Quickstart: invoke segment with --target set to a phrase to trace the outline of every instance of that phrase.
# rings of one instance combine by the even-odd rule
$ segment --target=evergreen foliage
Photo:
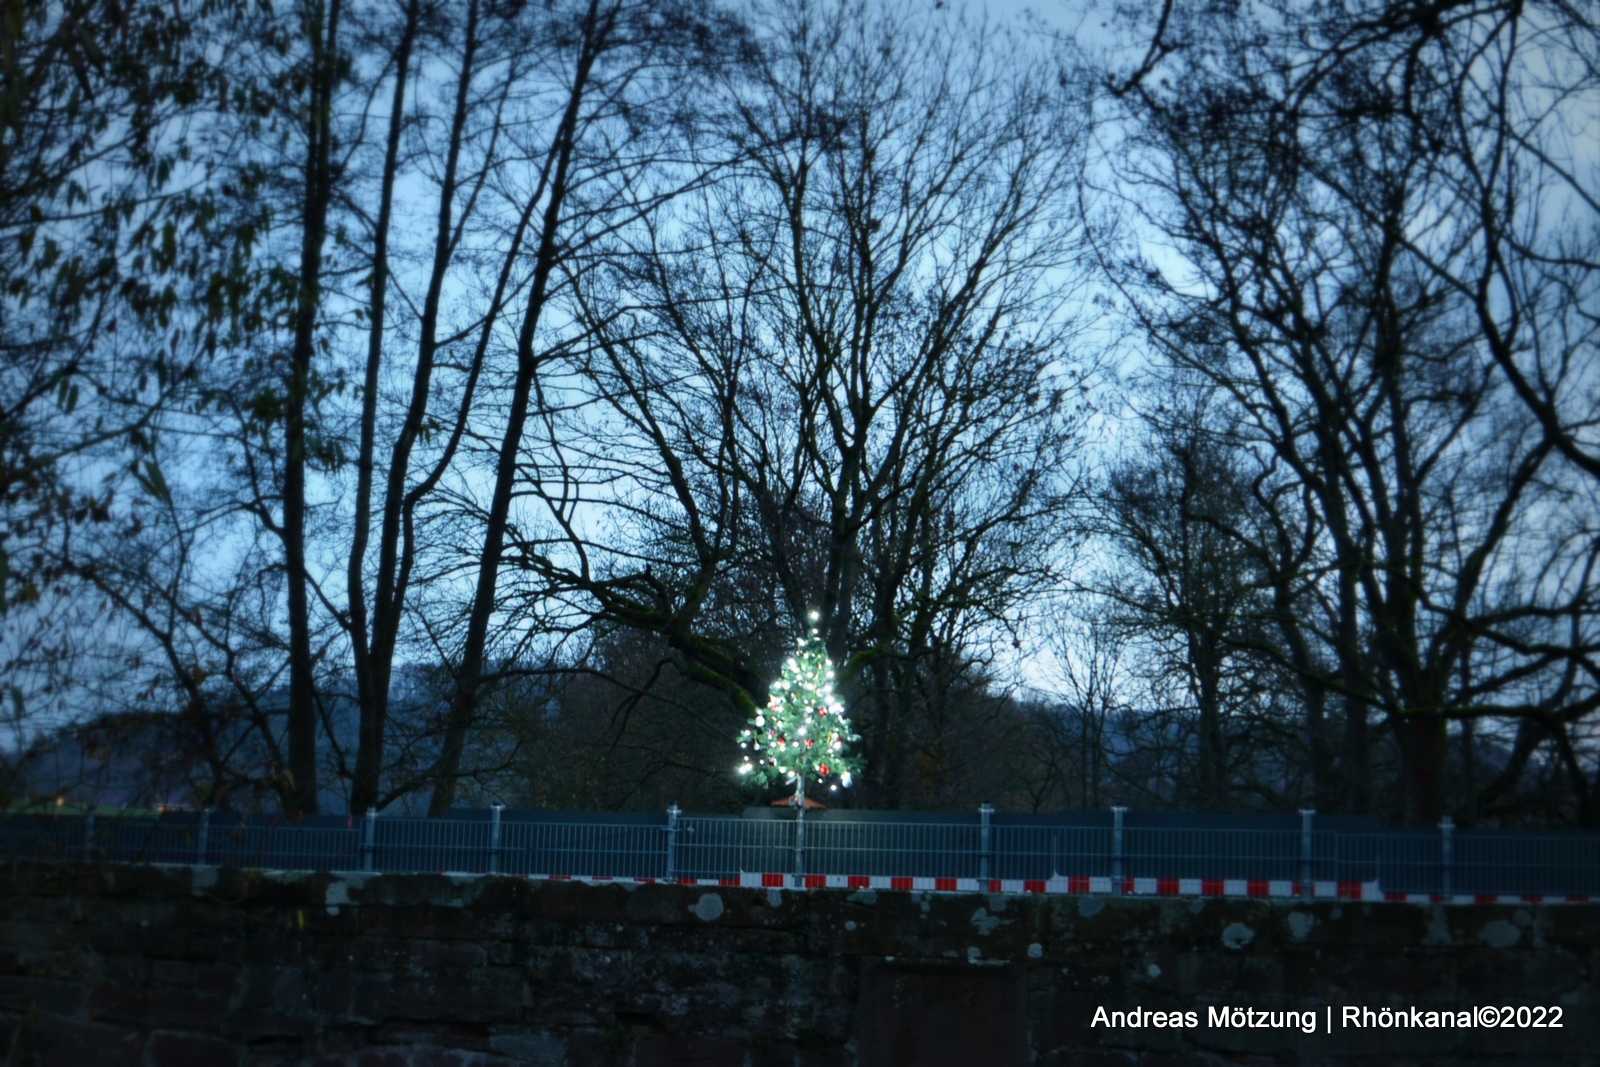
[[[848,746],[861,738],[854,732],[834,691],[834,669],[813,629],[788,659],[772,688],[767,706],[756,713],[738,737],[746,758],[738,771],[761,785],[794,782],[796,803],[804,796],[808,781],[836,790],[840,785],[848,788],[861,766],[860,757],[848,753]]]

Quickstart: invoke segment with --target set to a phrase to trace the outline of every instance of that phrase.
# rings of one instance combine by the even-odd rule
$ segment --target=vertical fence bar
[[[991,819],[994,809],[991,804],[985,803],[980,806],[980,852],[979,877],[982,882],[987,883],[991,877]],[[986,884],[979,888],[988,889]]]
[[[369,807],[364,818],[362,853],[362,869],[366,871],[374,871],[375,849],[375,833],[376,811],[375,807]]]
[[[92,862],[94,851],[95,823],[95,807],[91,805],[85,810],[82,849],[82,862]]]
[[[1442,819],[1439,825],[1441,836],[1441,894],[1446,897],[1451,896],[1453,891],[1453,833],[1454,825],[1451,816],[1447,814]]]
[[[1299,809],[1302,821],[1301,832],[1301,860],[1300,871],[1301,895],[1307,899],[1314,898],[1313,872],[1312,868],[1313,858],[1313,825],[1315,814],[1315,809]]]
[[[501,815],[504,805],[497,803],[491,804],[490,815],[491,819],[487,869],[489,874],[498,874],[500,870],[501,834]]]
[[[1124,816],[1127,809],[1123,806],[1113,806],[1112,874],[1113,878],[1113,894],[1122,895],[1124,891]]]
[[[793,871],[796,881],[796,885],[799,889],[804,887],[805,864],[804,860],[805,842],[805,806],[803,802],[796,809],[796,821]]]
[[[664,879],[668,882],[676,881],[677,864],[676,859],[680,809],[674,802],[667,810],[666,843],[666,855]]]
[[[212,810],[209,806],[202,809],[197,831],[196,848],[196,865],[205,866],[208,860],[210,819]]]

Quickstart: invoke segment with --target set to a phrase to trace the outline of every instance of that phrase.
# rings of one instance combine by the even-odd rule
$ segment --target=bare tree
[[[354,810],[379,807],[414,784],[414,778],[383,783],[392,681],[418,549],[418,507],[435,491],[457,454],[474,406],[494,328],[516,280],[535,200],[524,203],[504,241],[484,257],[491,271],[486,303],[453,324],[444,315],[444,292],[449,279],[459,275],[464,241],[495,194],[489,183],[514,139],[510,127],[527,119],[515,105],[536,65],[537,50],[528,47],[536,32],[508,13],[474,0],[453,17],[417,2],[406,3],[397,27],[387,131],[376,173],[376,206],[371,214],[371,272],[364,318],[368,325],[362,380],[350,553],[346,570],[347,626],[361,714],[350,801]],[[417,251],[424,268],[421,278],[400,277],[401,308],[390,308],[390,246],[398,183],[407,178],[432,186],[431,246]],[[394,377],[409,378],[398,427],[380,442],[383,388],[396,343],[413,346],[415,354]],[[425,62],[454,72],[438,84],[411,73],[415,53]],[[469,347],[470,355],[451,369],[438,366],[452,346]],[[453,369],[457,378],[449,392],[438,390],[435,375]],[[417,449],[433,436],[443,438],[443,446],[418,458]],[[377,569],[368,561],[376,531]],[[384,485],[381,505],[373,498],[379,481]],[[416,458],[424,460],[420,478],[412,472]],[[410,285],[421,288],[420,303]]]
[[[1433,195],[1446,147],[1430,132],[1462,119],[1436,68],[1398,50],[1384,63],[1354,48],[1307,48],[1298,9],[1284,9],[1259,22],[1224,18],[1188,26],[1199,47],[1157,86],[1147,77],[1128,94],[1139,127],[1129,176],[1144,193],[1150,223],[1173,240],[1199,284],[1168,282],[1158,270],[1131,262],[1115,267],[1163,356],[1222,390],[1232,401],[1243,435],[1292,475],[1313,510],[1326,568],[1311,588],[1330,605],[1319,641],[1338,665],[1331,679],[1345,706],[1344,774],[1350,808],[1366,806],[1369,709],[1382,713],[1402,756],[1401,792],[1394,807],[1409,822],[1433,822],[1445,811],[1448,722],[1470,717],[1532,718],[1552,725],[1579,721],[1594,709],[1594,602],[1585,537],[1593,507],[1551,461],[1569,449],[1545,421],[1527,418],[1471,293],[1438,268],[1436,257],[1452,240]],[[1574,307],[1560,304],[1543,325],[1562,333]],[[1162,310],[1144,299],[1150,282],[1164,291]],[[1577,778],[1582,819],[1593,819]]]
[[[959,758],[965,732],[940,726],[1011,640],[1030,599],[1059,580],[1068,538],[1073,452],[1095,361],[1073,345],[1081,234],[1073,208],[1089,115],[1074,69],[1058,56],[1015,60],[1025,42],[914,6],[856,10],[822,4],[754,14],[760,57],[723,78],[726,114],[716,132],[738,151],[737,164],[671,213],[626,230],[593,258],[573,260],[573,295],[589,333],[576,368],[588,402],[549,422],[548,460],[527,483],[551,508],[553,536],[521,538],[513,558],[544,589],[571,590],[573,610],[659,633],[689,672],[747,709],[764,696],[766,674],[756,650],[817,614],[826,643],[850,679],[858,725],[867,739],[870,801],[894,805],[916,792],[915,766],[937,768]]]
[[[1121,606],[1124,624],[1155,643],[1154,660],[1165,665],[1160,675],[1177,683],[1169,691],[1186,693],[1194,712],[1198,772],[1195,799],[1204,810],[1225,810],[1236,783],[1229,748],[1244,740],[1247,717],[1240,712],[1252,702],[1256,672],[1250,661],[1264,583],[1249,547],[1249,490],[1223,438],[1209,425],[1203,396],[1174,398],[1190,410],[1161,408],[1147,416],[1154,424],[1137,457],[1122,462],[1110,476],[1104,509],[1107,533],[1118,550],[1130,556],[1129,582],[1105,584],[1104,595]]]
[[[551,36],[558,46],[547,61],[558,71],[559,92],[546,101],[548,121],[528,127],[517,151],[539,161],[536,179],[520,189],[524,209],[517,234],[532,265],[520,294],[521,309],[494,318],[514,329],[514,369],[502,397],[500,438],[493,445],[493,488],[482,518],[483,532],[457,665],[457,683],[435,768],[430,814],[442,814],[453,802],[463,748],[475,717],[480,686],[493,669],[488,660],[491,624],[500,606],[499,576],[508,542],[513,539],[512,510],[530,417],[542,416],[546,368],[570,341],[545,320],[570,268],[596,240],[629,221],[647,215],[674,192],[677,183],[696,181],[695,172],[674,172],[663,163],[693,119],[686,101],[703,62],[739,45],[738,24],[676,3],[591,0],[563,13]]]
[[[1073,807],[1085,810],[1105,808],[1113,799],[1116,731],[1130,711],[1129,701],[1135,697],[1130,681],[1129,627],[1117,622],[1115,608],[1103,602],[1092,605],[1079,602],[1053,620],[1050,647],[1051,675],[1043,679],[1045,699],[1028,710],[1029,734],[1020,771],[1030,810],[1041,811],[1054,807]]]

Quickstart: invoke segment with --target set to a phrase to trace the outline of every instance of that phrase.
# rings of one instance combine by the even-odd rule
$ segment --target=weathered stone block
[[[25,1015],[42,1014],[65,1017],[81,1012],[86,1000],[86,991],[81,981],[25,977],[8,976],[0,978],[0,1010],[17,1012]]]
[[[273,1010],[252,1009],[234,1013],[225,1021],[223,1029],[228,1035],[248,1040],[254,1048],[261,1038],[283,1039],[288,1038],[303,1040],[313,1038],[320,1030],[320,1019],[309,1013],[297,1013]]]
[[[242,1050],[230,1042],[213,1037],[157,1032],[151,1035],[148,1044],[150,1067],[233,1067],[240,1062]]]
[[[140,1032],[83,1021],[42,1018],[32,1022],[29,1027],[38,1067],[140,1067],[144,1057],[144,1037]]]
[[[631,1065],[634,1041],[632,1032],[624,1026],[613,1026],[601,1031],[582,1029],[573,1031],[569,1037],[566,1049],[566,1064],[570,1067],[620,1067]]]
[[[383,937],[407,940],[472,940],[485,937],[507,936],[510,932],[509,917],[479,915],[478,910],[418,903],[401,906],[380,906],[360,909],[358,920],[360,933],[367,937]],[[503,932],[495,928],[503,922],[507,925]],[[351,916],[356,918],[356,909],[351,908]]]
[[[634,1048],[634,1067],[744,1067],[745,1053],[743,1043],[731,1038],[711,1037],[674,1037],[662,1035],[648,1035],[637,1039]]]
[[[354,1059],[355,1067],[410,1067],[411,1063],[410,1049],[406,1048],[375,1048],[362,1051]]]
[[[292,1010],[305,1010],[311,1007],[312,988],[304,972],[298,968],[280,967],[246,967],[239,970],[239,1007],[247,1012],[273,1009]]]
[[[860,1009],[859,1048],[861,1067],[895,1067],[903,1063],[926,1064],[930,1067],[981,1062],[996,1067],[1023,1067],[1030,1061],[1024,973],[1020,966],[985,967],[896,961],[892,963],[867,963],[863,968]]]
[[[305,1064],[315,1052],[312,1043],[291,1039],[252,1041],[248,1046],[246,1052],[246,1067],[282,1067],[287,1064]]]
[[[490,1039],[490,1048],[495,1052],[527,1067],[563,1067],[566,1057],[567,1038],[563,1035],[544,1033],[511,1032],[493,1035]]]
[[[520,972],[510,968],[489,968],[483,974],[470,977],[405,974],[394,976],[385,1009],[385,1017],[425,1020],[445,1020],[481,1024],[514,1021],[521,1015],[525,998],[525,986]]]
[[[321,972],[316,976],[313,1003],[316,1011],[325,1016],[378,1020],[389,1017],[393,1000],[394,979],[392,975],[343,970]]]

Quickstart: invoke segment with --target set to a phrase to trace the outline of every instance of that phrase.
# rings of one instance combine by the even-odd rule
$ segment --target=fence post
[[[369,872],[374,870],[375,844],[375,833],[376,811],[375,807],[369,807],[364,818],[362,853],[362,869]]]
[[[1113,850],[1112,854],[1113,894],[1120,895],[1124,894],[1124,815],[1127,810],[1125,806],[1113,806]]]
[[[666,858],[664,880],[673,883],[676,879],[677,864],[676,859],[677,843],[676,839],[679,831],[679,824],[680,808],[674,803],[667,808],[666,843]]]
[[[197,832],[196,849],[196,865],[205,866],[208,860],[209,832],[211,812],[211,808],[208,806],[202,809]]]
[[[988,891],[987,883],[991,877],[991,819],[994,809],[991,804],[985,803],[980,806],[980,854],[979,877],[984,884],[980,886],[980,891]]]
[[[805,806],[803,802],[796,809],[796,828],[794,852],[794,873],[796,880],[796,888],[804,888],[805,864],[804,860],[805,840]]]
[[[1439,825],[1441,836],[1442,882],[1441,892],[1443,897],[1448,898],[1453,894],[1453,836],[1454,824],[1451,816],[1447,814],[1442,819]]]
[[[504,805],[497,803],[493,803],[490,810],[491,815],[490,836],[488,860],[488,873],[497,875],[500,871],[501,815]]]
[[[1313,869],[1313,821],[1316,813],[1314,809],[1299,809],[1302,820],[1301,835],[1301,860],[1300,871],[1301,895],[1307,899],[1314,899]]]
[[[91,804],[86,809],[84,817],[84,826],[81,858],[83,862],[92,862],[94,853],[95,819],[95,807]]]

